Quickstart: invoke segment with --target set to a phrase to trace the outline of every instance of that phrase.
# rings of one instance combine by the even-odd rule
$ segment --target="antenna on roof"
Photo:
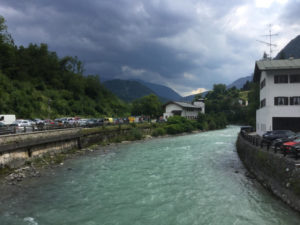
[[[273,53],[272,47],[277,47],[277,45],[276,44],[272,44],[272,38],[273,36],[277,36],[279,35],[278,33],[274,34],[272,34],[272,24],[270,24],[268,25],[269,29],[269,34],[265,35],[263,35],[261,36],[268,37],[269,37],[269,42],[261,41],[262,40],[257,40],[257,41],[262,43],[268,46],[269,46],[269,58],[271,61],[272,57],[272,51]]]

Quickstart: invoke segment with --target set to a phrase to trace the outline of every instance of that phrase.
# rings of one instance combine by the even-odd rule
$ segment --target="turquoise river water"
[[[0,225],[131,225],[253,225],[300,225],[300,216],[262,188],[256,181],[250,179],[245,176],[246,171],[238,158],[235,148],[235,143],[239,128],[233,126],[222,130],[176,137],[153,139],[149,141],[118,145],[106,153],[96,152],[71,160],[66,161],[62,167],[57,168],[46,176],[34,179],[21,191],[14,193],[8,198],[4,198],[0,203]]]

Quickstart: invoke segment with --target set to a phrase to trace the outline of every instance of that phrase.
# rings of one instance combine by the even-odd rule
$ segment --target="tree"
[[[193,100],[195,101],[201,99],[202,99],[202,93],[199,93],[195,95]]]
[[[143,97],[132,102],[132,114],[135,115],[142,115],[149,116],[152,118],[156,118],[162,115],[163,112],[162,105],[159,99],[156,95],[152,94]]]
[[[14,42],[11,36],[8,32],[7,29],[7,25],[4,23],[6,22],[3,16],[0,15],[0,43],[6,43],[12,45],[14,45]]]
[[[266,52],[264,52],[263,55],[263,59],[268,59],[268,56]]]

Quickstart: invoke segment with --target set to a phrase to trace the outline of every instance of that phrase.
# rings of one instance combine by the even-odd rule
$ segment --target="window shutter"
[[[274,97],[274,105],[278,105],[278,97]]]
[[[294,97],[290,97],[290,105],[294,105]]]
[[[288,97],[284,97],[284,105],[288,105]]]

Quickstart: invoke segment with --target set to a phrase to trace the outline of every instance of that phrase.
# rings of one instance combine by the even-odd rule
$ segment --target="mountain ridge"
[[[291,40],[277,55],[274,59],[287,59],[291,57],[296,58],[294,59],[299,59],[300,57],[300,35],[298,35],[298,36]]]

